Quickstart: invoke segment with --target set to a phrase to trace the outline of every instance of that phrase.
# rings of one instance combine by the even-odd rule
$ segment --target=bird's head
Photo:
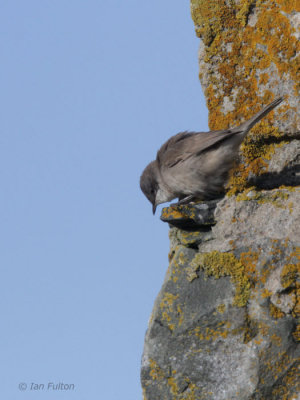
[[[156,161],[152,161],[145,169],[142,174],[140,180],[140,186],[142,191],[149,201],[151,201],[153,214],[155,214],[156,209],[158,203],[159,204],[156,200],[157,194],[159,190],[158,175],[158,169],[156,163]]]
[[[152,161],[145,169],[142,174],[140,180],[140,185],[141,189],[152,205],[153,214],[155,214],[156,208],[158,204],[164,203],[169,201],[175,198],[176,196],[163,181],[160,174],[158,165],[157,161]]]

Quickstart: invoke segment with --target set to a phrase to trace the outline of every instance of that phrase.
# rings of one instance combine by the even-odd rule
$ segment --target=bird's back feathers
[[[244,137],[250,129],[274,108],[284,100],[281,96],[262,109],[254,116],[237,127],[229,129],[206,132],[182,132],[173,136],[163,144],[157,153],[157,161],[159,166],[163,165],[166,168],[170,168],[188,159],[189,157],[199,155],[203,152],[235,135],[241,134],[241,137],[237,144],[241,143]]]
[[[229,129],[224,131],[225,130],[206,132],[182,132],[175,135],[162,145],[157,154],[157,160],[159,165],[163,165],[170,168],[192,156],[198,155],[202,152],[237,133]]]

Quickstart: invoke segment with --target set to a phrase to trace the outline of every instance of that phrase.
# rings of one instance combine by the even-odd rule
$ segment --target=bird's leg
[[[195,198],[194,195],[190,195],[180,199],[177,203],[173,203],[169,206],[175,206],[187,204],[189,203]]]

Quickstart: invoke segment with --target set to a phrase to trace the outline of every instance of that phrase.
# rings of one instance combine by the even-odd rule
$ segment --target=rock
[[[293,140],[287,143],[282,143],[281,147],[276,147],[268,164],[267,172],[262,172],[259,176],[253,175],[249,177],[249,181],[250,185],[254,185],[259,188],[270,189],[284,185],[287,186],[300,186],[300,135],[298,140]]]
[[[296,57],[299,46],[296,29],[299,24],[299,13],[296,9],[296,3],[277,0],[253,1],[191,0],[191,9],[197,33],[201,40],[199,58],[201,82],[205,92],[210,113],[210,129],[220,129],[236,125],[278,95],[286,95],[285,102],[252,130],[242,148],[240,162],[232,172],[225,197],[211,202],[163,208],[161,219],[170,224],[170,262],[163,285],[155,301],[146,336],[142,363],[141,378],[145,400],[285,400],[300,399],[300,377],[299,370],[300,348],[300,213],[299,70]]]
[[[233,400],[286,398],[281,394],[296,395],[300,389],[299,374],[297,367],[300,355],[298,320],[299,316],[299,283],[296,278],[299,272],[300,250],[299,244],[300,234],[300,189],[285,189],[248,193],[248,197],[238,199],[234,197],[226,198],[219,202],[215,211],[216,224],[211,228],[210,234],[199,231],[189,232],[173,227],[170,232],[171,245],[170,263],[163,286],[155,302],[145,340],[142,368],[142,382],[146,399],[194,399]],[[285,206],[287,202],[294,203],[289,207]]]
[[[189,205],[172,206],[163,208],[161,216],[161,221],[167,222],[171,225],[187,230],[191,230],[195,229],[200,226],[203,230],[204,228],[209,227],[215,223],[214,217],[214,213],[218,200],[213,200],[205,202],[201,202],[197,204]]]

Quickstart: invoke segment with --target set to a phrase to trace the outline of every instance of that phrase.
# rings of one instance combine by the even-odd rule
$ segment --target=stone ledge
[[[200,228],[208,228],[215,224],[216,222],[214,218],[214,212],[218,203],[222,199],[216,199],[208,201],[194,204],[182,205],[175,205],[163,208],[160,219],[164,222],[166,222],[175,227],[185,230],[196,230]]]

